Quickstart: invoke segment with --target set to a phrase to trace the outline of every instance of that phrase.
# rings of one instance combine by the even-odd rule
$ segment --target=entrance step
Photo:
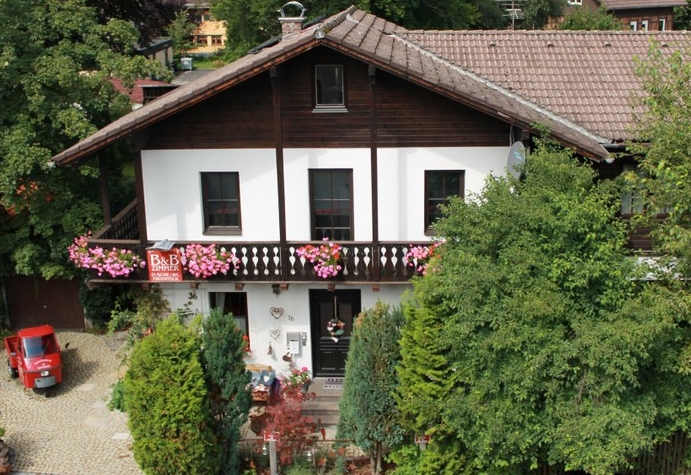
[[[310,386],[309,391],[315,394],[316,397],[304,401],[302,406],[304,415],[311,417],[322,427],[333,426],[337,425],[339,417],[339,404],[342,394],[342,378],[340,388],[337,380],[333,378],[315,378]]]

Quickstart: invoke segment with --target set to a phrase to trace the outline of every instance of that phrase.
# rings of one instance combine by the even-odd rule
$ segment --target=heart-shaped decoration
[[[284,309],[279,307],[271,307],[270,310],[270,314],[276,319],[280,318],[283,314],[284,313]]]
[[[277,340],[279,337],[281,332],[277,329],[271,329],[269,333],[271,337],[275,340]]]

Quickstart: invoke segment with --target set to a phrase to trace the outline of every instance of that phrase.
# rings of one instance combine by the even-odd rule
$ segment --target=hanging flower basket
[[[327,324],[327,330],[330,334],[333,341],[337,343],[342,335],[344,334],[345,323],[337,318],[332,318]]]
[[[228,251],[223,247],[217,247],[216,244],[203,245],[199,244],[189,244],[183,248],[180,248],[183,267],[190,274],[197,278],[208,278],[219,274],[225,275],[232,270],[237,270],[240,266],[240,260],[236,257],[234,253]]]
[[[438,248],[446,241],[442,239],[428,246],[418,245],[416,246],[410,245],[409,249],[403,258],[403,263],[410,267],[414,267],[417,275],[426,275],[427,269],[430,259],[434,256]]]
[[[137,268],[145,268],[146,262],[130,250],[113,248],[109,250],[99,246],[88,247],[87,239],[91,236],[90,233],[75,238],[73,244],[68,247],[69,258],[75,265],[81,268],[96,270],[99,277],[105,273],[113,277],[127,277]]]
[[[342,269],[340,262],[342,247],[337,243],[329,242],[328,238],[324,238],[324,243],[318,246],[315,246],[310,244],[297,248],[295,252],[300,257],[313,264],[315,270],[318,276],[324,279],[337,276]]]

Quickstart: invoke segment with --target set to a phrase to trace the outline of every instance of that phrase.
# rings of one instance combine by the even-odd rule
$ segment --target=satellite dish
[[[510,148],[507,161],[507,169],[509,174],[510,174],[515,178],[519,178],[522,169],[525,164],[526,158],[526,154],[524,145],[520,141],[516,141]]]

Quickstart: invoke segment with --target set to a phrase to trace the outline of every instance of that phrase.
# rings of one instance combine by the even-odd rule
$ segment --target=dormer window
[[[344,65],[333,64],[329,65],[315,65],[315,107],[313,112],[347,112],[345,101],[344,78]]]

